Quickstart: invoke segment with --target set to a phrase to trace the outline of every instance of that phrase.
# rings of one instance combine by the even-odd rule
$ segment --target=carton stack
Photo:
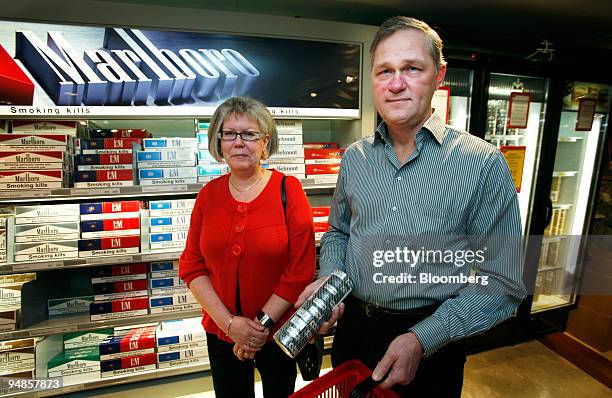
[[[90,316],[92,321],[115,319],[144,315],[148,314],[149,305],[147,287],[148,263],[138,263],[136,264],[99,267],[91,269],[91,280],[94,292],[94,301],[90,306]]]
[[[205,364],[209,363],[206,338],[206,334],[201,323],[203,318],[199,317],[180,320],[161,322],[157,328],[156,335],[158,368],[162,369],[180,366],[200,364]]]
[[[0,378],[12,378],[35,379],[35,341],[32,337],[27,339],[5,341],[0,341]],[[9,388],[2,386],[0,392],[3,394],[11,392]]]
[[[330,210],[330,206],[326,206],[322,207],[312,207],[313,222],[315,235],[315,240],[320,241],[324,233],[329,229],[329,225],[328,221]]]
[[[64,260],[78,257],[79,253],[79,209],[78,204],[63,204],[59,205],[23,206],[15,206],[14,261]]]
[[[139,201],[121,201],[116,202],[84,203],[80,205],[80,219],[81,239],[79,243],[79,257],[118,255],[138,253],[140,246],[140,210],[143,204]]]
[[[121,332],[115,330],[115,334],[101,342],[99,346],[100,363],[101,377],[103,378],[136,373],[156,369],[157,365],[156,344],[156,326],[148,326],[129,329]]]
[[[54,189],[67,187],[70,175],[70,160],[73,150],[72,137],[67,134],[18,133],[11,134],[0,134],[0,190],[27,190]]]
[[[304,151],[306,174],[306,179],[314,179],[318,183],[335,183],[337,180],[340,167],[340,164],[344,150],[342,149],[305,149]]]
[[[273,168],[287,175],[292,175],[300,179],[305,178],[306,172],[304,162],[304,154],[302,128],[302,122],[298,120],[277,120],[276,122],[279,141],[279,147],[277,152],[265,161],[267,168]]]
[[[83,347],[67,349],[63,350],[47,362],[47,377],[61,379],[63,385],[69,385],[95,381],[100,379],[100,354],[97,346],[83,346]]]
[[[139,180],[140,185],[164,185],[193,184],[197,182],[197,173],[195,165],[196,142],[196,138],[148,138],[143,140],[143,151],[138,153]]]
[[[164,262],[152,262],[150,265],[150,286],[151,296],[149,299],[151,314],[193,310],[200,307],[196,299],[184,283],[178,276],[178,261],[166,261]]]
[[[196,134],[197,144],[197,168],[198,182],[203,183],[207,182],[229,172],[229,169],[226,163],[222,162],[217,162],[212,156],[209,151],[208,142],[209,137],[208,134],[209,123],[205,122],[200,122],[198,125],[198,130]]]
[[[166,250],[168,249],[173,251],[184,248],[186,242],[189,222],[195,201],[195,199],[186,199],[182,200],[173,200],[153,201],[149,202],[149,220],[148,249],[143,246],[143,250],[147,249],[153,251]],[[143,234],[143,240],[146,239],[146,234]]]
[[[130,186],[134,185],[135,176],[132,168],[134,152],[141,148],[141,138],[89,138],[76,140],[76,170],[74,174],[75,188],[102,188]]]
[[[19,326],[19,316],[21,308],[21,292],[23,284],[24,284],[37,278],[35,273],[25,273],[23,274],[0,275],[0,332],[7,332],[16,330]]]

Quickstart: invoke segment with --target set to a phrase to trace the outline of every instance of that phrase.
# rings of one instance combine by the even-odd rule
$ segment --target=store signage
[[[530,104],[531,100],[531,96],[529,93],[519,92],[512,92],[510,95],[510,101],[509,106],[507,128],[514,128],[523,129],[527,128],[528,122]]]
[[[438,114],[447,124],[449,119],[450,97],[450,87],[446,86],[441,86],[434,93],[431,106],[436,114]]]
[[[575,129],[577,131],[591,131],[593,124],[596,108],[596,100],[592,98],[580,98]]]
[[[14,82],[10,90],[0,90],[0,115],[29,117],[38,116],[110,115],[143,116],[203,116],[211,114],[219,103],[232,96],[247,95],[262,101],[281,115],[307,117],[359,117],[359,74],[361,47],[357,44],[319,42],[302,40],[119,28],[106,28],[0,22],[0,79]]]
[[[526,146],[501,146],[500,149],[505,158],[511,174],[517,192],[521,192],[521,187],[524,165],[526,150]]]

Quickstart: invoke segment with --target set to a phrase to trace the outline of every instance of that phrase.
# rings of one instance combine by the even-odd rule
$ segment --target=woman
[[[286,177],[286,219],[281,200],[281,183],[283,176],[279,171],[262,169],[260,162],[276,152],[278,145],[277,131],[272,117],[264,105],[252,99],[240,97],[227,100],[216,109],[211,121],[209,131],[209,150],[215,159],[227,162],[231,172],[206,184],[199,193],[192,214],[186,247],[180,258],[180,275],[202,306],[214,387],[217,398],[254,397],[254,365],[261,374],[265,398],[286,397],[294,391],[296,372],[295,361],[283,353],[272,339],[273,334],[287,319],[298,296],[312,280],[315,268],[315,249],[311,210],[299,180],[293,177]]]

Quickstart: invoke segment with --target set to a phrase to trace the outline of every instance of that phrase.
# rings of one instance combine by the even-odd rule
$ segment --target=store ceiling
[[[426,0],[223,0],[114,0],[121,2],[154,5],[288,16],[374,25],[378,25],[388,17],[394,15],[408,15],[423,19],[435,26],[442,27],[448,35],[458,34],[472,36],[484,33],[498,33],[507,38],[529,38],[538,43],[543,39],[558,42],[578,44],[586,46],[612,49],[612,0]]]

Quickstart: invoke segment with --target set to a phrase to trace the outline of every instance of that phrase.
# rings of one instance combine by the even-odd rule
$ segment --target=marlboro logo
[[[241,95],[246,93],[251,82],[260,75],[258,69],[238,51],[230,48],[218,49],[195,48],[161,49],[140,29],[106,28],[102,48],[86,50],[82,53],[77,52],[59,31],[48,31],[46,40],[42,40],[30,30],[16,31],[16,56],[47,93],[56,105],[146,105],[148,100],[169,105],[190,100],[194,98],[208,101],[226,94]]]
[[[16,175],[15,177],[15,181],[18,182],[38,182],[40,181],[40,177],[33,175],[29,173],[26,173],[26,174],[22,176]]]

